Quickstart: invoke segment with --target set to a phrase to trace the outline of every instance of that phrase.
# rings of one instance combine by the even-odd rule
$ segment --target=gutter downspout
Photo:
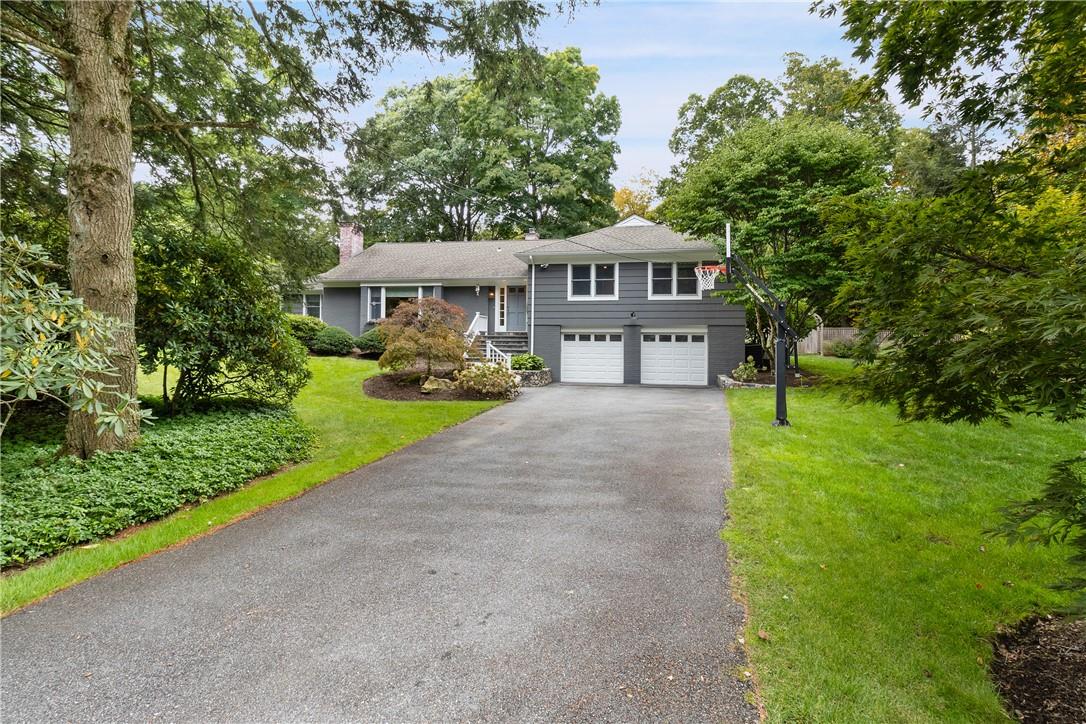
[[[531,305],[530,328],[530,339],[529,350],[530,354],[534,354],[534,335],[535,313],[535,268],[532,255],[529,255],[531,270]]]

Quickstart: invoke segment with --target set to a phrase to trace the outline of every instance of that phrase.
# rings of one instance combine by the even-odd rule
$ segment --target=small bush
[[[852,359],[859,354],[862,346],[858,340],[838,340],[835,342],[830,342],[827,346],[831,356],[847,359]]]
[[[753,382],[757,376],[757,369],[753,356],[748,356],[746,360],[734,369],[731,374],[732,378],[741,382]]]
[[[356,338],[355,345],[363,354],[379,356],[384,353],[386,347],[383,337],[378,327],[374,327]]]
[[[95,455],[87,461],[68,456],[56,457],[59,440],[46,443],[17,435],[4,442],[4,462],[0,487],[0,517],[5,522],[0,544],[0,566],[20,565],[78,544],[106,537],[133,525],[160,518],[184,506],[238,488],[251,479],[307,457],[313,442],[312,433],[286,409],[233,406],[212,412],[164,418],[143,431],[140,444],[131,451]]]
[[[515,370],[541,370],[545,368],[545,361],[540,357],[533,354],[519,354],[511,357],[511,367]]]
[[[293,314],[287,314],[290,333],[303,344],[306,348],[311,350],[318,334],[323,330],[329,327],[328,325],[316,317]]]
[[[519,383],[514,373],[503,365],[493,364],[476,364],[456,372],[456,381],[459,388],[486,398],[497,399],[514,399],[519,393]]]
[[[326,326],[316,336],[310,349],[314,354],[343,356],[350,354],[355,345],[355,338],[340,327]]]

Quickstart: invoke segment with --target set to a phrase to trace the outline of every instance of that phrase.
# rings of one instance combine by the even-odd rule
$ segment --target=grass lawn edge
[[[437,433],[465,422],[495,407],[474,410],[459,421],[437,428],[428,434],[387,450],[359,466],[341,470],[325,475],[316,461],[307,461],[287,466],[273,473],[250,480],[241,487],[200,504],[183,508],[163,518],[134,526],[102,540],[69,549],[22,569],[3,574],[0,578],[0,619],[41,601],[57,593],[103,573],[186,544],[253,516],[269,508],[299,497],[317,487],[327,484]],[[310,466],[318,471],[313,477],[304,476]]]
[[[726,460],[726,470],[723,505],[724,521],[718,534],[718,539],[725,545],[730,597],[742,608],[743,618],[741,631],[741,640],[736,643],[742,650],[746,665],[745,672],[749,672],[749,680],[753,689],[753,704],[757,709],[760,722],[767,721],[767,711],[757,670],[754,666],[750,643],[752,617],[744,579],[736,571],[739,562],[733,554],[732,547],[725,538],[725,530],[730,520],[728,510],[729,501],[728,495],[735,483],[735,457],[731,442],[735,424],[727,389],[722,391],[727,412],[728,428],[728,440]]]

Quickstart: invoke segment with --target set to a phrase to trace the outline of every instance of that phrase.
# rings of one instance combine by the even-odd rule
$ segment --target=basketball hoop
[[[695,267],[694,271],[698,279],[699,291],[706,291],[714,289],[716,280],[720,273],[726,273],[727,269],[726,265],[705,265]]]

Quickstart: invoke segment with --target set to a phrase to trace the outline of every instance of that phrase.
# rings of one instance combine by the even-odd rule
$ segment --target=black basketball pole
[[[787,418],[787,403],[786,399],[788,348],[788,342],[785,330],[788,326],[784,322],[786,308],[784,302],[778,302],[776,309],[777,332],[776,339],[775,367],[776,417],[772,426],[789,426],[790,424]]]
[[[734,275],[746,287],[755,301],[773,320],[776,326],[775,349],[775,372],[776,414],[773,426],[780,427],[790,426],[787,416],[787,402],[786,398],[787,382],[788,343],[790,339],[797,342],[796,353],[796,363],[798,372],[798,336],[787,323],[785,303],[776,296],[764,281],[749,268],[737,255],[733,255],[731,245],[730,222],[726,226],[726,255],[725,274],[729,282]]]

